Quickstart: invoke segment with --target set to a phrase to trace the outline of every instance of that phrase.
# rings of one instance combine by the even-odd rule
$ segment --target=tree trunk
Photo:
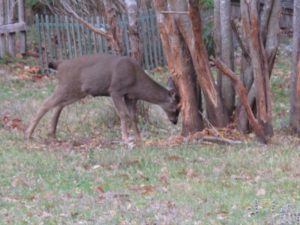
[[[135,59],[141,66],[142,56],[142,50],[140,42],[139,32],[138,25],[138,21],[137,23],[139,13],[138,12],[138,7],[137,0],[124,0],[124,2],[128,17],[128,25],[129,39],[131,47],[131,54],[130,52],[131,57]]]
[[[233,42],[232,38],[231,19],[231,2],[227,0],[220,0],[219,5],[220,3],[220,23],[221,35],[220,39],[221,41],[219,49],[221,49],[220,53],[220,57],[231,70],[234,70],[233,57]],[[229,118],[233,115],[235,104],[235,94],[233,85],[229,78],[220,74],[218,86],[220,87],[221,93],[221,98],[225,108],[225,112]]]
[[[268,63],[269,71],[269,77],[271,77],[271,74],[274,64],[278,47],[278,35],[280,30],[279,27],[279,14],[281,5],[280,1],[272,0],[266,0],[260,13],[260,34],[266,54]],[[243,33],[244,46],[243,50],[242,59],[242,66],[241,71],[243,81],[248,91],[248,98],[250,105],[254,105],[256,97],[256,91],[255,84],[253,81],[253,68],[251,60],[249,56],[250,52],[249,48],[249,44],[245,41],[247,38],[245,33]],[[238,128],[244,133],[249,132],[249,123],[246,114],[245,109],[239,104],[237,113],[238,119]],[[240,13],[243,14],[243,12]]]
[[[258,121],[263,128],[264,132],[267,136],[273,136],[272,117],[272,106],[271,95],[270,78],[269,80],[270,73],[269,64],[267,54],[265,48],[263,44],[262,36],[259,28],[258,19],[258,13],[259,1],[255,0],[249,2],[245,0],[241,1],[242,26],[246,35],[249,45],[250,51],[250,55],[252,62],[254,76],[254,80],[256,92],[256,99],[257,117]]]
[[[118,55],[122,55],[123,53],[123,47],[122,30],[118,24],[118,20],[120,16],[120,12],[115,8],[112,1],[110,0],[105,0],[104,3],[105,13],[107,20],[108,25],[109,23],[109,31],[110,37],[108,41],[111,49],[114,54]]]
[[[221,31],[220,12],[220,0],[214,0],[214,25],[213,29],[214,47],[215,57],[221,58]],[[218,86],[217,86],[219,94],[221,97],[222,91],[222,89],[220,84],[222,83],[222,76],[220,71],[218,69],[218,76],[217,74],[218,79],[217,82]]]
[[[278,35],[280,30],[279,27],[279,15],[281,6],[280,1],[272,0],[266,0],[261,11],[260,9],[260,33],[263,44],[267,57],[268,64],[269,68],[269,78],[271,75],[275,60],[278,47]],[[255,84],[253,81],[253,70],[251,61],[249,57],[249,47],[245,40],[246,40],[245,34],[243,34],[244,45],[242,57],[242,64],[241,73],[244,83],[247,88],[248,92],[248,98],[250,105],[254,106],[255,101],[256,97],[256,89]],[[248,121],[245,110],[239,103],[237,112],[238,122],[238,128],[244,133],[250,132],[249,131]]]
[[[192,30],[188,33],[184,31],[183,36],[185,37],[185,41],[188,45],[193,61],[194,67],[197,74],[197,78],[203,92],[206,102],[206,106],[207,116],[210,122],[211,123],[216,126],[225,126],[228,122],[228,118],[224,111],[222,102],[215,85],[211,70],[210,69],[207,52],[202,38],[202,25],[199,6],[199,2],[196,0],[188,0],[188,12],[189,12]]]
[[[293,25],[293,48],[292,65],[292,69],[290,82],[291,86],[290,105],[290,116],[289,123],[291,128],[298,134],[300,134],[300,0],[294,0],[294,4]]]
[[[182,3],[182,0],[171,0],[167,2],[164,0],[155,0],[154,3],[156,10],[161,39],[162,41],[164,52],[169,70],[174,81],[179,91],[182,117],[182,135],[185,136],[203,129],[203,124],[201,116],[198,111],[198,103],[196,95],[196,83],[193,78],[194,70],[190,54],[185,42],[180,33],[176,23],[176,16],[167,14],[161,14],[160,11],[173,10]]]

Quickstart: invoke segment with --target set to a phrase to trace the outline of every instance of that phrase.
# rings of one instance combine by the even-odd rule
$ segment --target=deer
[[[119,56],[107,54],[96,54],[83,56],[77,58],[49,63],[49,68],[56,69],[57,73],[58,84],[52,95],[43,102],[40,108],[34,116],[25,132],[25,139],[30,140],[35,129],[43,116],[52,109],[54,110],[50,124],[50,131],[47,135],[51,138],[56,139],[56,131],[59,118],[63,108],[87,96],[110,96],[117,114],[120,117],[122,141],[129,144],[128,122],[128,118],[131,123],[137,143],[142,141],[141,136],[138,126],[137,101],[140,100],[159,105],[164,111],[169,119],[173,124],[177,124],[178,118],[180,112],[179,97],[175,88],[167,89],[152,79],[135,60],[127,56]]]

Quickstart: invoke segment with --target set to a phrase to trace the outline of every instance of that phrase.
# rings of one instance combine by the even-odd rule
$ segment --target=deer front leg
[[[128,114],[128,110],[124,100],[124,97],[117,94],[111,94],[112,99],[116,110],[118,115],[119,115],[121,121],[121,125],[122,139],[127,145],[129,142],[128,130],[126,118],[129,113]]]
[[[133,99],[126,99],[125,97],[126,104],[128,108],[130,118],[132,123],[132,127],[134,131],[137,143],[141,143],[142,140],[140,132],[138,127],[138,123],[137,106],[137,100]]]

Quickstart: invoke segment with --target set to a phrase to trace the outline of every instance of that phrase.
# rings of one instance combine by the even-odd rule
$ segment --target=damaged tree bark
[[[192,31],[191,33],[185,33],[186,41],[189,47],[190,52],[192,57],[195,70],[197,74],[197,78],[203,92],[206,102],[206,106],[207,116],[210,122],[214,125],[220,127],[225,126],[228,122],[228,118],[224,112],[223,104],[219,95],[217,91],[210,67],[207,53],[202,37],[202,25],[199,6],[199,2],[196,0],[188,0],[188,11],[190,16]]]
[[[197,81],[200,86],[206,102],[206,113],[208,120],[212,125],[220,127],[227,124],[228,118],[224,112],[223,105],[215,84],[210,67],[206,50],[202,37],[201,19],[199,5],[197,0],[181,1],[183,0],[170,0],[166,1],[160,0],[154,0],[162,42],[169,69],[176,84],[179,90],[181,98],[183,121],[183,134],[191,133],[203,129],[204,126],[200,115],[198,111],[199,106],[197,103],[199,102],[196,96],[196,89]],[[196,78],[190,75],[196,73]]]
[[[107,17],[107,22],[109,25],[108,32],[110,33],[111,37],[109,40],[110,47],[114,54],[119,55],[123,54],[123,47],[122,30],[118,24],[118,20],[120,17],[120,13],[114,6],[111,0],[104,0],[104,4],[106,19]]]
[[[177,10],[176,6],[180,6],[184,2],[181,0],[173,0],[169,1],[161,0],[155,0],[154,5],[156,9],[158,23],[165,56],[167,61],[167,64],[173,80],[179,91],[182,117],[182,135],[186,136],[195,132],[202,130],[204,126],[201,116],[198,111],[198,101],[196,95],[196,85],[195,78],[191,76],[195,73],[190,53],[186,44],[178,28],[176,21],[178,17],[168,14],[161,14],[160,11],[168,11]]]
[[[128,17],[128,25],[129,39],[131,47],[131,52],[130,54],[132,58],[134,58],[141,66],[142,56],[142,51],[139,34],[138,21],[137,23],[139,13],[137,1],[135,0],[124,0],[124,5],[125,3],[126,10]]]

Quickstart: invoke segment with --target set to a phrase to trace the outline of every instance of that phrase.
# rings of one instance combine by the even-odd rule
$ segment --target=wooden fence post
[[[42,44],[41,44],[42,42],[41,27],[40,28],[41,24],[39,15],[36,15],[35,18],[35,26],[36,26],[35,28],[37,32],[38,44],[38,50],[40,55],[39,60],[39,64],[42,65],[43,65],[42,48]]]
[[[5,54],[6,49],[5,46],[6,46],[5,41],[5,35],[1,33],[0,34],[0,57],[3,57]],[[2,24],[3,26],[5,22],[4,5],[4,0],[0,0],[0,27]]]
[[[0,0],[0,57],[3,57],[7,52],[12,56],[16,56],[16,43],[17,33],[19,33],[19,42],[18,49],[21,54],[26,53],[26,34],[25,13],[25,9],[24,0],[18,0],[14,1],[10,0]],[[18,21],[15,21],[17,17]]]
[[[16,33],[13,31],[9,31],[8,36],[8,53],[12,56],[14,56],[16,51],[16,45],[15,47],[16,41]],[[14,22],[14,2],[12,1],[7,1],[6,8],[7,8],[6,13],[7,11],[7,25],[13,24]]]
[[[19,23],[24,23],[25,25],[25,11],[24,0],[18,0],[18,17]],[[25,54],[26,52],[26,31],[24,30],[20,32],[20,52],[21,54]]]

